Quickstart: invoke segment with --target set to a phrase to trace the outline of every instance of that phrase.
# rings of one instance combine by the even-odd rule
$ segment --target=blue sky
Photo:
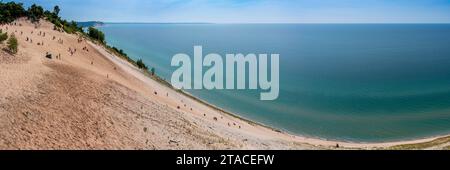
[[[450,0],[16,0],[16,2],[22,2],[27,6],[36,3],[50,9],[55,5],[59,5],[62,10],[61,15],[65,18],[71,20],[84,21],[129,22],[200,22],[223,23],[450,23]]]

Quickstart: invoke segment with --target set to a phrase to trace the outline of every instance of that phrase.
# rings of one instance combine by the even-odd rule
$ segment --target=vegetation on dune
[[[56,5],[53,10],[53,12],[57,17],[59,15],[60,9],[58,5]]]
[[[113,52],[118,56],[122,58],[135,65],[136,65],[136,61],[135,61],[131,58],[121,49],[119,49],[115,47],[113,47],[106,45],[106,48]]]
[[[78,32],[83,33],[83,31],[81,27],[78,27],[77,23],[74,21],[68,22],[65,20],[64,19],[62,24],[63,26],[63,30],[68,33],[74,33]]]
[[[7,43],[7,46],[10,53],[15,54],[18,52],[18,43],[17,39],[14,34],[12,34],[9,39]]]
[[[450,141],[450,136],[448,137],[444,137],[436,139],[432,141],[420,143],[410,144],[409,144],[394,146],[387,149],[396,150],[419,150],[428,149],[433,147],[437,147],[441,145],[445,145],[449,143]],[[450,149],[449,146],[447,146],[443,148],[446,149]]]
[[[83,34],[83,30],[82,27],[78,26],[78,24],[74,21],[69,22],[69,21],[61,19],[59,16],[60,10],[59,6],[55,6],[52,12],[48,11],[45,11],[44,14],[47,20],[51,22],[55,25],[55,30],[59,30],[61,29],[68,33],[73,34],[78,32]]]
[[[442,149],[446,150],[450,150],[450,146],[447,146]]]
[[[40,19],[43,18],[44,14],[44,9],[42,7],[35,4],[34,4],[28,9],[27,14],[27,16],[30,21],[35,22],[39,22]]]
[[[149,67],[144,63],[142,59],[140,59],[136,61],[129,57],[122,49],[118,49],[117,47],[114,47],[106,45],[106,48],[113,52],[114,53],[118,56],[126,60],[136,66],[140,69],[141,69],[146,73],[154,77],[156,77],[156,72],[155,68],[151,68],[149,71]]]
[[[2,44],[6,39],[7,41],[8,37],[7,33],[2,33],[2,30],[0,30],[0,44]]]
[[[127,56],[126,52],[125,54],[124,51],[121,49],[119,49],[115,47],[111,47],[113,50],[121,55]]]
[[[138,59],[136,63],[139,68],[144,70],[148,70],[148,68],[142,60],[143,59],[139,59],[139,61]]]
[[[32,22],[36,23],[40,21],[40,19],[45,19],[54,24],[55,26],[55,30],[62,30],[66,32],[71,34],[79,32],[79,33],[83,33],[82,28],[77,25],[74,21],[70,22],[66,20],[61,19],[59,16],[60,9],[59,6],[55,6],[52,12],[49,11],[38,5],[34,4],[30,6],[26,11],[22,3],[9,2],[7,3],[0,2],[0,24],[10,23],[19,18],[24,17],[28,18]]]
[[[13,22],[16,19],[20,17],[23,17],[27,15],[27,11],[23,8],[23,4],[22,3],[18,3],[12,2],[4,3],[0,1],[0,24]]]
[[[105,41],[105,37],[104,33],[93,27],[89,27],[88,32],[88,36],[95,40],[96,40],[102,43],[102,45]]]

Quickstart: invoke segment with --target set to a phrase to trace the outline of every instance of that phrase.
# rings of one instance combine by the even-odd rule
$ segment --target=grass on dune
[[[397,150],[417,150],[426,149],[437,146],[442,145],[448,143],[450,143],[450,136],[447,137],[439,138],[432,141],[420,143],[415,144],[411,144],[399,145],[388,148],[388,149]],[[450,146],[447,146],[443,148],[450,151]]]

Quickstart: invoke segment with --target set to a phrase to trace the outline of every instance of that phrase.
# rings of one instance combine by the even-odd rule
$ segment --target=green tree
[[[138,67],[138,68],[142,69],[147,70],[148,68],[142,60],[143,59],[139,59],[136,63]]]
[[[13,54],[16,54],[18,51],[18,43],[17,39],[14,34],[12,34],[9,39],[7,43],[8,50]]]
[[[55,14],[55,16],[58,16],[60,12],[60,9],[58,5],[56,5],[53,10],[53,14]]]
[[[42,7],[35,4],[33,4],[28,10],[28,18],[33,22],[38,22],[40,18],[42,18],[44,15],[44,9]]]
[[[82,32],[82,28],[77,26],[79,25],[74,21],[69,22],[71,23],[67,22],[69,21],[63,20],[63,23],[62,23],[64,31],[71,34],[77,32]]]
[[[17,3],[13,2],[3,3],[1,0],[0,2],[0,23],[7,23],[11,22],[20,17],[22,17],[26,15],[26,12],[24,8],[22,3]]]
[[[101,42],[102,43],[104,43],[105,39],[105,37],[104,33],[93,27],[89,27],[88,32],[88,36],[92,38]]]
[[[78,26],[78,25],[75,21],[71,21],[70,25],[71,29],[75,31],[75,32],[79,31],[77,32],[83,32],[82,28]]]
[[[53,13],[47,10],[44,11],[44,16],[46,17],[52,22],[54,19],[55,18]]]

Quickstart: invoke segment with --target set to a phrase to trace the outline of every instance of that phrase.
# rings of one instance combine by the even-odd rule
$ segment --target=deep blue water
[[[450,25],[440,24],[343,24],[339,25],[331,24],[108,24],[99,28],[106,33],[108,44],[121,48],[134,59],[141,58],[151,67],[155,67],[157,74],[169,80],[175,68],[170,66],[172,56],[178,53],[186,53],[193,56],[193,45],[203,45],[203,54],[216,53],[223,55],[230,53],[280,54],[280,97],[275,101],[259,101],[259,91],[241,90],[217,90],[213,91],[201,90],[188,90],[192,94],[226,110],[232,111],[243,117],[296,134],[314,137],[361,142],[374,142],[403,140],[441,135],[450,133]]]

